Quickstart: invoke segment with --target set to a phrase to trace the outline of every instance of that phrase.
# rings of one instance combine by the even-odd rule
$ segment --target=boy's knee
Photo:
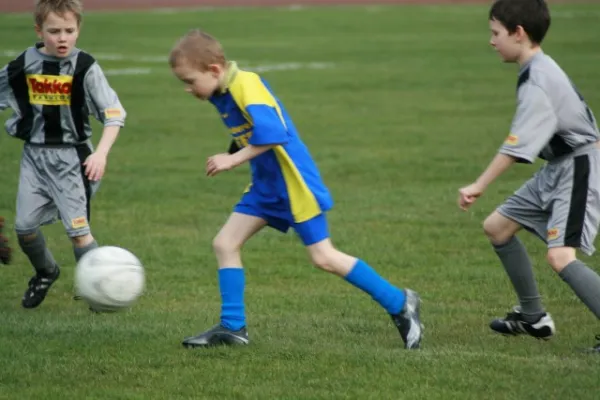
[[[346,263],[344,257],[349,257],[337,250],[330,244],[323,243],[318,247],[309,250],[311,262],[315,267],[330,273],[340,274],[347,271],[344,267]]]
[[[241,244],[235,243],[229,238],[225,236],[221,235],[217,235],[213,240],[212,245],[214,252],[218,255],[229,254],[240,251]]]
[[[325,271],[330,272],[334,272],[333,268],[332,257],[326,252],[320,252],[315,254],[311,254],[311,261],[314,266]]]
[[[483,229],[485,234],[492,243],[498,245],[505,243],[513,236],[515,235],[518,230],[519,226],[515,223],[503,216],[497,212],[494,212],[485,219],[483,223]]]
[[[554,248],[550,248],[547,253],[547,261],[550,265],[554,271],[558,273],[562,271],[567,265],[576,260],[576,249],[569,247],[558,247]]]
[[[38,236],[38,232],[39,231],[35,230],[29,233],[22,233],[22,231],[17,231],[17,235],[18,241],[21,247],[36,240]]]
[[[15,225],[14,229],[18,237],[23,238],[29,238],[29,240],[33,240],[37,235],[39,229],[39,225],[36,221],[30,220],[20,219],[15,220]]]

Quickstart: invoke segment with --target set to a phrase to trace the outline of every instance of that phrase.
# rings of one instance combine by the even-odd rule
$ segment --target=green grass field
[[[19,302],[32,271],[25,257],[17,250],[14,264],[0,270],[0,399],[597,399],[600,387],[600,357],[580,353],[600,330],[598,322],[545,263],[544,244],[522,234],[532,256],[545,304],[557,323],[558,335],[549,342],[494,336],[486,327],[490,319],[504,314],[516,301],[512,288],[480,228],[486,215],[535,171],[536,166],[517,166],[498,181],[468,214],[456,208],[457,189],[475,178],[490,160],[508,132],[515,105],[516,66],[503,65],[489,47],[486,6],[379,7],[191,11],[175,13],[95,13],[87,15],[79,46],[97,56],[107,72],[136,68],[141,74],[109,76],[130,116],[110,157],[107,175],[93,205],[93,232],[100,243],[127,247],[139,256],[147,269],[147,292],[129,312],[94,315],[80,302],[72,301],[74,263],[71,246],[60,223],[44,229],[47,240],[64,273],[39,310],[23,310]],[[421,292],[426,335],[421,352],[405,352],[392,322],[373,301],[344,282],[312,268],[297,237],[265,230],[248,243],[243,257],[247,268],[247,309],[252,346],[189,352],[179,345],[182,338],[211,326],[219,316],[219,296],[211,241],[249,180],[246,166],[210,180],[204,176],[205,158],[228,147],[227,133],[213,108],[186,95],[163,61],[176,38],[197,25],[220,37],[230,58],[239,60],[242,66],[260,67],[296,122],[337,202],[329,217],[333,240],[344,251],[362,257],[395,284]],[[598,5],[557,5],[545,48],[568,72],[594,110],[600,112],[597,34],[600,12]],[[13,222],[21,143],[4,135],[0,141],[0,214]],[[35,40],[29,15],[0,15],[0,45],[2,65]],[[596,256],[584,259],[598,270]],[[10,240],[17,240],[9,225]]]

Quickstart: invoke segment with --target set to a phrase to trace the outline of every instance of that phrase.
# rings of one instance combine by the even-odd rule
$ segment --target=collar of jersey
[[[78,47],[74,47],[69,55],[65,58],[61,58],[49,55],[42,52],[40,48],[44,47],[44,42],[36,42],[34,47],[38,55],[44,59],[48,61],[52,61],[62,63],[68,62],[73,64],[75,57],[79,51]]]
[[[521,72],[528,68],[532,63],[535,59],[537,59],[543,56],[544,54],[544,53],[541,49],[535,54],[520,67],[519,71]]]
[[[226,93],[230,85],[234,80],[239,70],[237,63],[234,61],[229,61],[227,64],[227,70],[225,75],[220,85],[219,91],[220,95]]]

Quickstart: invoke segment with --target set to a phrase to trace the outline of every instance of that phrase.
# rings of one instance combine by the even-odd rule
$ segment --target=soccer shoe
[[[244,327],[239,330],[235,331],[225,328],[219,324],[208,330],[194,337],[188,337],[183,340],[182,345],[187,348],[204,347],[208,347],[222,345],[247,345],[249,342],[248,334],[246,328]]]
[[[56,266],[54,271],[50,276],[45,276],[37,274],[30,279],[27,289],[22,299],[22,306],[25,308],[34,308],[38,306],[43,302],[50,287],[56,281],[60,275],[60,270],[58,266]]]
[[[598,335],[596,335],[595,338],[598,342],[596,345],[590,348],[586,349],[586,352],[600,354],[600,334]]]
[[[405,289],[406,301],[403,309],[399,314],[391,315],[391,317],[396,326],[405,345],[405,349],[419,349],[423,334],[423,326],[420,320],[420,305],[421,301],[418,293],[408,289]]]
[[[549,313],[544,313],[536,323],[529,323],[524,320],[519,306],[513,308],[512,312],[507,313],[506,317],[493,320],[490,324],[490,328],[497,333],[514,336],[522,334],[526,334],[539,339],[548,340],[555,334],[555,325]]]
[[[9,264],[11,260],[11,256],[12,250],[8,244],[8,240],[2,233],[4,225],[4,218],[0,216],[0,263]]]

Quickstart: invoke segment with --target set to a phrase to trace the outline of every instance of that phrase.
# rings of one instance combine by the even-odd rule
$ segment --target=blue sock
[[[404,292],[392,285],[384,279],[372,268],[362,260],[358,260],[350,272],[345,278],[351,284],[367,293],[389,313],[394,315],[400,313],[405,303],[406,297]]]
[[[222,303],[221,310],[221,325],[226,328],[236,331],[240,329],[246,325],[244,307],[244,297],[245,277],[243,268],[222,268],[218,270],[219,278],[219,283]]]

